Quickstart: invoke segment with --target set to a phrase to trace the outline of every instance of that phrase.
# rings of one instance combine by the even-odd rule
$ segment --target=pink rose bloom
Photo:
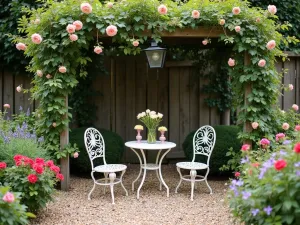
[[[108,2],[107,5],[108,8],[112,8],[113,7],[113,3],[112,2]]]
[[[235,29],[236,32],[240,32],[241,28],[240,26],[236,26]]]
[[[40,35],[36,33],[32,35],[31,38],[32,42],[36,44],[40,44],[42,42],[42,38],[41,35]]]
[[[94,52],[97,54],[99,54],[103,52],[102,48],[98,46],[94,48]]]
[[[252,124],[251,124],[253,129],[258,129],[256,128],[260,125],[256,122],[252,122]]]
[[[285,134],[283,133],[280,133],[276,134],[276,141],[283,140],[281,139],[285,138]]]
[[[14,202],[15,198],[13,193],[9,192],[8,192],[3,196],[2,200],[5,202],[10,203]]]
[[[197,19],[200,17],[200,12],[197,10],[193,10],[192,13],[192,18]]]
[[[43,72],[41,70],[37,70],[37,72],[36,72],[39,77],[42,77],[43,76]]]
[[[267,49],[271,50],[275,48],[276,46],[276,42],[273,40],[272,40],[268,42],[266,46],[267,48]]]
[[[232,13],[235,15],[236,15],[240,14],[241,10],[239,7],[235,7],[232,9]]]
[[[262,20],[260,18],[256,18],[256,22],[258,23]]]
[[[228,64],[228,65],[232,67],[235,66],[235,60],[230,58],[229,57]]]
[[[266,60],[262,59],[260,61],[259,59],[258,66],[260,67],[264,67],[266,64]]]
[[[264,138],[262,139],[261,139],[260,143],[261,145],[265,145],[265,146],[270,144],[270,141],[268,139]]]
[[[223,19],[222,18],[219,22],[220,25],[224,25],[225,24],[225,20]]]
[[[289,129],[289,124],[288,123],[283,123],[282,128],[282,129],[287,130]]]
[[[268,10],[272,15],[276,14],[277,10],[277,9],[275,5],[270,5],[268,6]]]
[[[77,30],[77,31],[82,29],[83,25],[81,21],[77,20],[78,21],[74,21],[73,24],[74,26],[75,24],[75,30]]]
[[[9,104],[5,104],[2,106],[6,109],[9,109],[10,107],[10,105]]]
[[[139,47],[139,41],[136,40],[132,42],[133,46],[137,47],[138,45]]]
[[[300,131],[300,125],[296,125],[294,130],[296,131]]]
[[[60,66],[59,68],[59,72],[62,73],[66,73],[67,70],[65,66]]]
[[[242,149],[242,151],[246,151],[250,150],[250,145],[249,144],[246,144],[242,145],[241,151]]]
[[[92,11],[92,6],[88,3],[82,3],[80,7],[81,11],[86,14],[90,14]]]
[[[299,107],[298,105],[294,104],[293,103],[292,108],[293,110],[298,111]]]
[[[293,85],[291,84],[289,84],[289,90],[293,90]]]
[[[57,125],[56,122],[53,122],[52,125],[54,127],[58,126]]]
[[[36,24],[36,25],[40,23],[40,19],[35,19],[34,24]]]
[[[67,32],[70,34],[74,33],[76,29],[76,26],[72,24],[68,24],[66,28]]]
[[[47,74],[46,77],[47,79],[51,79],[53,77],[49,74]]]
[[[71,41],[77,41],[78,40],[78,36],[75,34],[71,34],[69,37]]]
[[[18,43],[17,42],[16,47],[18,50],[22,50],[25,51],[27,47],[24,43]]]
[[[73,155],[74,158],[78,158],[79,154],[78,152],[75,152]]]
[[[158,8],[158,12],[163,15],[167,14],[168,9],[167,8],[165,5],[161,4]]]
[[[208,44],[208,40],[206,39],[202,41],[203,46],[204,45],[207,45]]]
[[[22,87],[21,86],[17,86],[16,91],[20,93],[22,91]]]
[[[107,27],[106,30],[106,34],[109,36],[115,36],[117,34],[118,30],[116,26],[112,25],[111,25]]]

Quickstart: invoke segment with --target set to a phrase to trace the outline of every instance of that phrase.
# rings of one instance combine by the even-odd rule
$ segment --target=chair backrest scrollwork
[[[214,128],[208,125],[206,125],[199,128],[194,135],[193,140],[193,163],[195,159],[195,155],[197,155],[198,154],[207,156],[207,164],[209,164],[210,157],[214,147],[216,139],[216,134]]]
[[[103,157],[103,161],[105,165],[106,164],[105,157],[105,143],[103,138],[101,134],[97,129],[93,128],[87,128],[84,134],[84,138],[85,146],[91,162],[92,168],[94,168],[93,160],[97,158],[99,158]]]

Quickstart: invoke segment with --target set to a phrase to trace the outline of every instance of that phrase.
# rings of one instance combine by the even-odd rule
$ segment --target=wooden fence
[[[207,96],[200,92],[201,86],[207,82],[194,75],[192,66],[184,63],[166,63],[165,68],[156,70],[149,69],[144,57],[117,57],[106,60],[106,66],[110,75],[99,76],[93,84],[93,88],[103,94],[100,96],[94,97],[90,100],[97,106],[97,112],[94,125],[111,130],[119,134],[125,141],[134,140],[136,134],[133,128],[136,124],[141,124],[136,118],[137,113],[144,111],[148,108],[160,112],[165,115],[161,124],[169,128],[169,130],[166,134],[167,139],[176,143],[178,147],[168,154],[168,158],[179,158],[183,157],[182,144],[188,133],[205,124],[217,125],[221,123],[221,116],[216,109],[207,107],[204,101]],[[16,92],[15,87],[22,83],[24,88],[30,87],[30,78],[25,76],[13,76],[3,70],[0,74],[0,103],[2,107],[5,102],[11,105],[11,112],[18,113],[20,105],[25,109],[35,110],[35,104],[29,101],[29,95]],[[278,101],[281,108],[285,110],[291,107],[294,103],[300,105],[300,57],[291,57],[289,61],[277,63],[278,72],[288,68],[287,74],[282,78],[282,84],[286,85],[291,84],[295,85],[293,91],[283,91]],[[126,150],[124,161],[129,162],[138,162],[136,157],[131,151]],[[148,157],[153,160],[154,155],[149,153]],[[146,138],[146,132],[142,131],[143,138]]]

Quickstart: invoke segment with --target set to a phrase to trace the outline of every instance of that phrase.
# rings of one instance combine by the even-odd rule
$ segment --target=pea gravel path
[[[162,171],[163,176],[170,189],[170,197],[167,198],[165,189],[158,191],[159,184],[155,172],[148,170],[145,182],[140,192],[140,199],[136,200],[136,192],[132,193],[131,188],[131,183],[136,177],[139,169],[138,165],[128,165],[128,169],[124,176],[124,184],[130,195],[126,197],[123,190],[120,185],[115,185],[115,205],[111,205],[111,197],[108,187],[104,196],[102,186],[97,186],[92,195],[91,201],[87,201],[87,196],[93,184],[91,179],[74,177],[71,177],[71,190],[67,192],[58,191],[55,197],[55,201],[48,204],[46,208],[37,215],[38,218],[32,221],[32,225],[182,225],[231,225],[232,223],[228,207],[225,201],[225,187],[226,180],[208,180],[214,192],[211,196],[204,182],[198,183],[193,202],[190,201],[190,183],[183,181],[178,194],[174,193],[179,177],[175,165],[164,165]],[[140,183],[136,182],[136,185]]]

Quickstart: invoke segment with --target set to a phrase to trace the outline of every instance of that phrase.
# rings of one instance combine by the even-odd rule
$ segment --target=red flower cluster
[[[274,165],[275,169],[279,171],[283,169],[287,166],[287,162],[284,160],[280,160],[282,159],[278,160],[277,160]]]
[[[57,179],[60,180],[64,180],[64,176],[63,175],[58,172],[60,172],[60,168],[54,164],[55,163],[51,160],[46,161],[42,158],[38,158],[34,159],[34,160],[28,157],[21,155],[16,155],[15,154],[14,159],[16,166],[30,166],[31,169],[36,173],[32,173],[27,176],[28,181],[33,184],[37,182],[38,180],[38,175],[39,175],[43,174],[46,168],[48,167],[51,171],[55,173]],[[6,163],[3,162],[2,165],[0,161],[0,170],[3,166],[3,168],[6,168]]]
[[[299,142],[295,144],[294,148],[294,152],[299,154],[300,152],[300,142]]]
[[[7,166],[8,165],[4,162],[0,162],[0,170],[3,169],[5,169]]]
[[[240,177],[240,172],[235,172],[235,177]]]

